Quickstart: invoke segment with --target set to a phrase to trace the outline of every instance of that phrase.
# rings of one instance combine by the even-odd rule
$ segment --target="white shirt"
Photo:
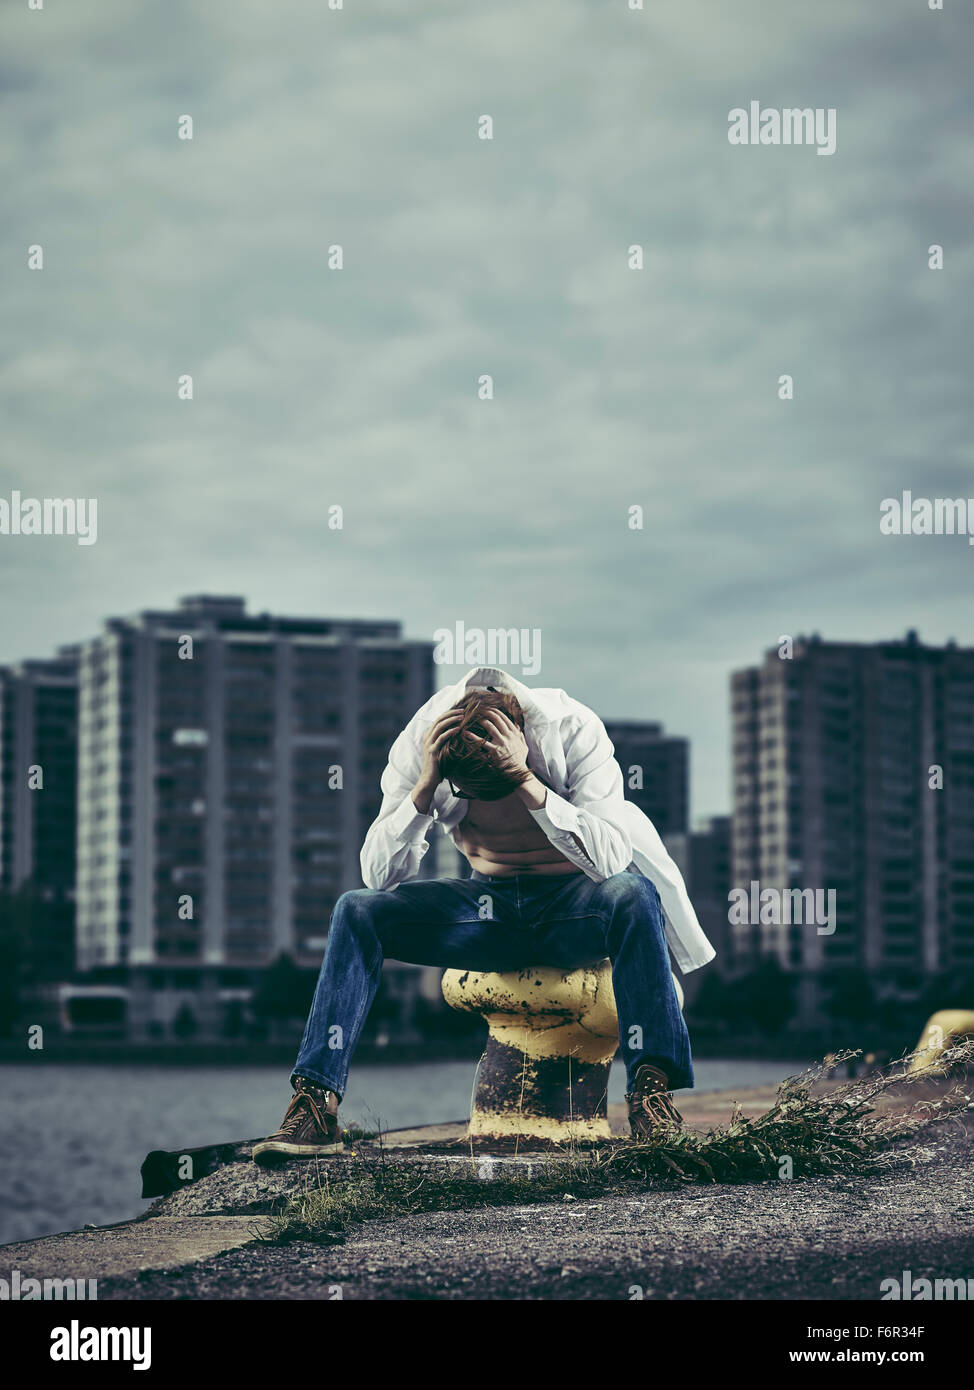
[[[524,713],[529,768],[548,786],[544,807],[528,810],[554,846],[596,882],[632,869],[654,882],[664,909],[668,944],[685,974],[709,962],[716,954],[697,919],[680,872],[648,816],[624,797],[622,773],[605,727],[594,712],[559,689],[530,689],[499,669],[475,668],[456,684],[436,692],[416,714],[394,742],[381,781],[383,800],[379,814],[367,833],[361,853],[362,880],[370,889],[389,889],[415,876],[429,845],[425,835],[434,819],[452,839],[469,803],[452,795],[445,780],[435,791],[428,815],[417,811],[411,795],[421,769],[423,740],[430,725],[471,689],[489,687],[514,693]]]

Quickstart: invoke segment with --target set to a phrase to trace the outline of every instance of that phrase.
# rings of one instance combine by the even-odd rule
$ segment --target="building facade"
[[[403,640],[398,623],[248,615],[242,598],[201,596],[184,599],[178,609],[114,619],[80,651],[77,866],[78,964],[83,970],[115,966],[162,968],[261,967],[284,952],[304,966],[320,962],[332,905],[341,892],[361,885],[358,851],[381,800],[379,782],[390,744],[433,689],[432,644]]]
[[[768,652],[763,663],[732,675],[733,771],[732,882],[757,902],[750,885],[811,904],[816,891],[820,908],[834,892],[834,921],[775,921],[774,905],[730,926],[734,956],[741,968],[764,956],[774,956],[784,968],[817,976],[830,969],[859,969],[904,988],[937,972],[974,970],[974,649],[924,646],[912,632],[904,640],[870,644],[827,642],[814,637]]]
[[[692,1004],[710,970],[715,970],[722,975],[728,972],[732,961],[728,919],[728,896],[731,885],[731,819],[728,815],[704,818],[691,832],[668,835],[665,840],[666,847],[681,870],[698,919],[717,955],[708,970],[694,971],[681,981],[688,1007]]]
[[[615,748],[615,756],[622,770],[626,799],[635,803],[650,819],[662,837],[688,832],[689,743],[686,738],[665,735],[660,723],[622,720],[605,720],[605,727]]]
[[[0,894],[29,893],[36,902],[32,908],[33,954],[36,964],[53,972],[71,967],[73,952],[75,871],[78,649],[65,646],[53,659],[28,661],[0,668]]]

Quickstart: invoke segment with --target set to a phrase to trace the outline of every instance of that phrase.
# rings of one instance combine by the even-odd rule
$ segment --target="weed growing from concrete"
[[[971,1108],[971,1097],[961,1083],[885,1113],[876,1109],[894,1088],[925,1086],[931,1075],[906,1070],[916,1053],[905,1056],[883,1070],[815,1093],[812,1089],[837,1068],[861,1054],[845,1050],[782,1082],[773,1105],[760,1116],[746,1117],[737,1106],[729,1124],[704,1134],[672,1126],[662,1127],[653,1137],[618,1147],[608,1158],[608,1170],[650,1177],[671,1177],[681,1181],[754,1182],[781,1178],[784,1165],[789,1178],[841,1174],[847,1176],[876,1172],[902,1161],[901,1146],[930,1127],[950,1119]],[[964,1042],[942,1053],[938,1061],[943,1068],[961,1069],[974,1059],[974,1042]]]

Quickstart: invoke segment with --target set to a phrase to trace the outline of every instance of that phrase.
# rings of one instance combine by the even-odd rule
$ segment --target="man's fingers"
[[[445,724],[459,721],[462,717],[463,711],[452,709],[446,712],[435,720],[431,726],[434,731]]]
[[[452,732],[462,716],[462,711],[451,710],[437,719],[430,727],[427,733],[427,738],[432,742],[446,732]]]
[[[501,711],[492,709],[483,711],[482,721],[501,734],[507,734],[516,728],[513,722]]]
[[[434,740],[430,746],[431,751],[437,757],[442,750],[449,741],[452,736],[452,730],[447,730],[441,736]]]
[[[468,731],[471,739],[476,741],[486,752],[503,757],[505,753],[505,743],[518,732],[517,724],[500,709],[487,709],[481,715],[482,725],[488,732],[486,736],[478,735],[472,730]],[[456,733],[464,714],[463,710],[451,708],[438,717],[429,728],[426,737],[426,749],[431,757],[438,758],[444,747]]]
[[[432,726],[429,737],[430,741],[429,746],[435,751],[441,748],[447,742],[456,735],[458,720],[450,720],[443,723]]]
[[[499,712],[497,718],[491,719],[486,712],[484,716],[484,723],[498,741],[502,747],[506,746],[512,750],[516,747],[526,747],[526,741],[523,734],[514,722]],[[496,714],[494,711],[490,711],[490,715]]]

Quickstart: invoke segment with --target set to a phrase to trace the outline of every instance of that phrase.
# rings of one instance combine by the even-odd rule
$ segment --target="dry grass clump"
[[[737,1106],[730,1122],[703,1135],[673,1126],[660,1129],[652,1138],[621,1146],[609,1158],[609,1168],[649,1176],[671,1176],[686,1181],[737,1182],[760,1181],[784,1176],[805,1177],[840,1173],[850,1175],[874,1172],[896,1163],[903,1143],[919,1136],[931,1126],[955,1118],[972,1107],[972,1098],[961,1081],[932,1096],[920,1094],[911,1104],[884,1111],[876,1107],[890,1101],[898,1088],[929,1089],[931,1074],[906,1070],[918,1053],[907,1054],[882,1070],[817,1092],[813,1089],[840,1066],[861,1055],[855,1050],[830,1055],[816,1065],[782,1083],[772,1106],[760,1116],[746,1117]],[[974,1042],[964,1042],[939,1054],[937,1067],[960,1072],[974,1059]]]

